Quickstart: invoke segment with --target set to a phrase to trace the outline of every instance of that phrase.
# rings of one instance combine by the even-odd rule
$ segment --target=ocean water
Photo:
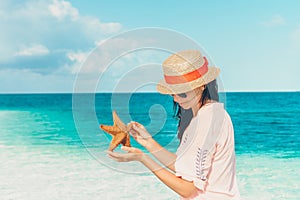
[[[151,93],[122,94],[108,94],[4,94],[0,95],[0,200],[47,199],[153,199],[178,199],[178,195],[169,189],[145,168],[137,163],[117,163],[107,158],[105,151],[109,144],[110,136],[100,130],[98,124],[112,124],[111,110],[116,110],[122,120],[127,123],[132,120],[138,121],[146,126],[156,140],[171,151],[175,152],[178,145],[176,137],[176,129],[177,123],[173,116],[172,97]],[[262,200],[300,199],[300,105],[300,92],[262,93],[229,93],[223,94],[223,100],[234,124],[237,161],[237,176],[240,192],[244,199]],[[133,146],[140,146],[132,140]]]

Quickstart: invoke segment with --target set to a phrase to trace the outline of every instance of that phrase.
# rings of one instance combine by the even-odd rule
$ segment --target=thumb
[[[133,129],[138,132],[140,136],[146,139],[151,137],[151,136],[143,126],[142,127],[134,125],[133,124]]]

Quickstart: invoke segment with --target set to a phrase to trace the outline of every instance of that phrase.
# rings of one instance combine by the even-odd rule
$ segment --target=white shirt
[[[177,157],[175,164],[176,177],[177,176],[189,181],[193,181],[198,190],[198,193],[187,199],[196,199],[215,200],[240,199],[240,197],[236,181],[236,176],[234,144],[234,132],[231,120],[222,103],[210,103],[200,108],[200,109],[195,117],[193,118],[183,134],[181,143],[176,153]]]

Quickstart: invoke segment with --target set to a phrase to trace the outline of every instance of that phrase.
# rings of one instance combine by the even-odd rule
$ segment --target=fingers
[[[109,157],[114,160],[117,161],[118,161],[118,157],[117,153],[114,152],[109,150],[108,152],[107,150],[107,153],[108,157]]]
[[[142,151],[136,148],[132,147],[123,146],[122,149],[123,150],[128,152],[126,153],[120,153],[111,151],[107,151],[108,156],[112,159],[118,162],[125,162],[141,160],[140,159],[143,153]]]
[[[128,153],[134,152],[134,149],[136,148],[131,147],[123,146],[120,148],[124,151],[130,152]]]
[[[129,153],[135,153],[135,154],[139,153],[143,153],[143,151],[137,148],[133,147],[122,146],[121,148],[123,151],[127,151]]]
[[[138,127],[142,129],[145,129],[145,127],[141,124],[137,122],[134,122],[134,124],[137,128]]]
[[[134,129],[130,129],[129,132],[130,135],[134,137],[136,137],[138,135],[138,131],[137,133]]]
[[[137,122],[131,122],[128,124],[129,130],[129,134],[134,137],[135,141],[136,140],[139,138],[145,139],[153,137],[147,132],[147,131],[143,125]]]
[[[137,122],[133,121],[131,121],[131,122],[127,124],[127,125],[130,129],[134,126],[141,127],[139,128],[145,129],[143,125]]]
[[[132,129],[138,132],[144,131],[145,130],[143,126],[142,128],[142,125],[138,125],[134,124],[132,127]]]
[[[107,151],[108,156],[112,159],[118,162],[127,162],[129,161],[125,155],[127,154],[123,154],[111,151]]]
[[[132,122],[134,121],[131,122],[127,125],[129,134],[134,137],[135,140],[139,134],[140,135],[139,131],[135,130],[134,126],[135,128],[137,123],[138,122]]]
[[[139,133],[139,134],[143,139],[147,139],[152,137],[144,127],[145,126],[140,125],[142,126],[133,126],[133,130],[134,130]]]

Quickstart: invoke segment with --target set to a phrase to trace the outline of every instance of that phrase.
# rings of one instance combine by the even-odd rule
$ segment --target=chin
[[[179,104],[181,108],[185,109],[186,110],[190,109],[191,107],[187,105],[183,104]]]

